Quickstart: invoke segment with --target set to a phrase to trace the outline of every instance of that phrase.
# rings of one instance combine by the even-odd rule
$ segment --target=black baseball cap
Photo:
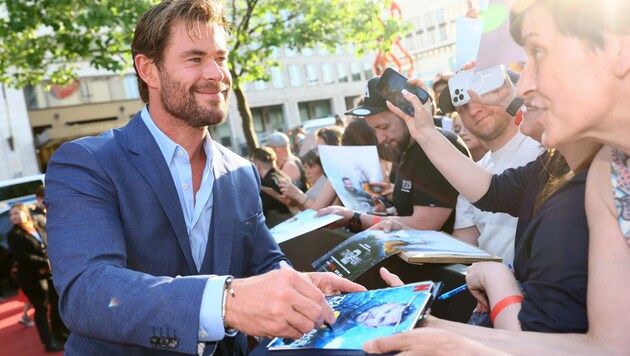
[[[456,111],[455,107],[452,102],[450,92],[448,84],[442,91],[439,98],[439,103],[438,103],[440,110],[443,114],[447,114]]]
[[[386,104],[387,99],[382,96],[375,90],[376,84],[380,78],[380,76],[372,78],[368,81],[363,98],[362,104],[361,105],[350,110],[344,113],[347,115],[361,116],[363,117],[372,115],[380,113],[389,109]]]

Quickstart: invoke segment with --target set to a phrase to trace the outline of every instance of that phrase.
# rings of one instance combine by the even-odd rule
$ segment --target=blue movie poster
[[[297,340],[277,338],[271,341],[267,347],[271,350],[308,348],[360,350],[364,342],[372,339],[412,329],[420,318],[426,311],[432,298],[433,282],[419,282],[399,287],[375,290],[328,297],[327,301],[333,310],[337,318],[336,322],[332,324],[332,331],[325,326],[313,330]]]

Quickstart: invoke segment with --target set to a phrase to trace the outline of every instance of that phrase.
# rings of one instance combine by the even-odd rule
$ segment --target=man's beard
[[[509,125],[513,125],[512,118],[504,117],[498,116],[500,117],[494,117],[492,118],[494,121],[492,126],[484,131],[484,129],[473,126],[469,129],[467,128],[470,133],[475,136],[480,140],[484,142],[492,141],[493,140],[500,136],[505,132]]]
[[[209,81],[204,84],[196,84],[187,90],[182,83],[172,79],[163,69],[159,73],[162,86],[162,90],[160,94],[160,98],[165,110],[174,117],[186,123],[192,127],[204,127],[224,123],[227,117],[229,92],[230,89],[228,85],[222,82]],[[225,97],[225,102],[212,102],[212,107],[208,108],[201,106],[196,100],[195,95],[195,91],[203,91],[205,90],[220,91]]]
[[[408,148],[410,143],[411,137],[407,130],[402,136],[396,143],[396,146],[393,146],[387,143],[383,143],[378,145],[379,150],[385,159],[394,162],[398,162],[401,156]]]

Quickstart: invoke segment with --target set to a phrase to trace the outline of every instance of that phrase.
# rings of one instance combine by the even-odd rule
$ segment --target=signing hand
[[[341,281],[339,277],[318,276],[305,278],[303,274],[289,268],[282,268],[257,276],[235,280],[231,283],[235,293],[233,297],[227,295],[226,312],[226,318],[228,325],[251,336],[292,338],[297,339],[313,329],[322,325],[324,321],[332,323],[336,320],[331,308],[326,302],[320,287],[329,292],[349,290],[355,291],[363,287],[348,281]]]

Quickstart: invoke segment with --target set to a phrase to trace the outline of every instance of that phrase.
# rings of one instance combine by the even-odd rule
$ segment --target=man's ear
[[[154,62],[143,54],[138,54],[134,59],[134,63],[138,74],[148,87],[153,88],[160,88],[160,83],[159,76],[157,67]]]
[[[614,66],[614,74],[621,78],[626,77],[630,74],[630,34],[625,34],[623,35],[614,35],[614,46],[617,51]]]

